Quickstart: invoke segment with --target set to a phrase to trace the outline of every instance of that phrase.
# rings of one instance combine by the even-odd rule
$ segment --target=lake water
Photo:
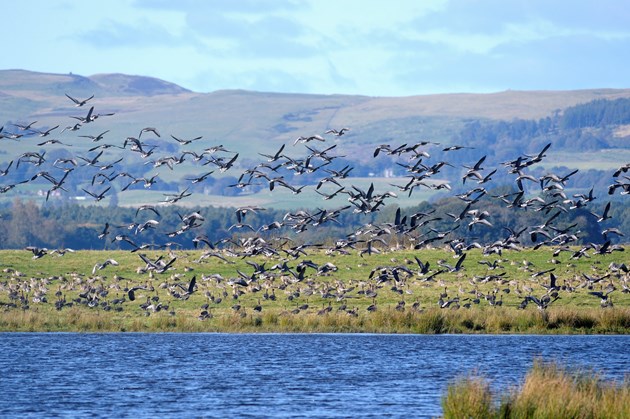
[[[607,378],[622,380],[630,371],[630,336],[536,336],[305,334],[146,334],[0,333],[0,417],[246,417],[435,417],[441,414],[440,399],[449,382],[466,373],[476,370],[491,380],[493,388],[500,389],[519,384],[536,357],[578,367],[593,368]]]

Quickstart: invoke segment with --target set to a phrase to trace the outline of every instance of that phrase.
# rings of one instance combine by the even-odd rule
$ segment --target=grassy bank
[[[459,270],[432,275],[441,266],[454,260],[452,253],[445,250],[389,251],[362,257],[356,254],[331,256],[315,249],[298,261],[280,256],[243,258],[228,252],[216,253],[222,256],[202,258],[202,251],[146,252],[146,259],[173,261],[169,268],[160,273],[146,264],[137,254],[123,251],[80,251],[60,257],[48,254],[36,260],[28,251],[0,251],[0,331],[68,331],[303,332],[441,333],[607,333],[624,334],[630,332],[630,295],[627,291],[628,274],[613,267],[623,262],[623,252],[575,259],[564,253],[551,262],[551,250],[542,248],[487,257],[472,249]],[[421,273],[416,257],[432,266],[428,273]],[[98,269],[109,258],[117,262]],[[557,278],[551,287],[551,273]]]
[[[526,376],[522,385],[517,388],[493,395],[487,380],[479,377],[469,377],[461,379],[449,386],[442,402],[444,418],[620,418],[630,417],[630,383],[627,379],[622,383],[606,382],[597,375],[586,371],[571,372],[555,364],[536,361]]]
[[[262,313],[247,312],[239,313],[216,310],[211,318],[200,320],[197,314],[189,311],[152,313],[148,315],[122,315],[73,307],[59,312],[37,310],[0,312],[0,331],[68,331],[91,332],[243,332],[320,333],[372,333],[455,334],[467,333],[476,334],[503,334],[507,333],[526,334],[626,334],[630,329],[630,308],[618,308],[605,310],[584,308],[554,308],[545,313],[534,311],[517,311],[511,308],[504,308],[493,310],[446,311],[434,308],[417,311],[400,312],[392,308],[383,309],[376,313],[359,313],[355,316],[342,311],[320,314],[314,313],[296,314],[285,310],[269,309]]]

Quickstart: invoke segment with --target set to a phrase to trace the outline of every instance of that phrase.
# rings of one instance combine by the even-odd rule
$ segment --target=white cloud
[[[377,95],[401,95],[455,91],[492,91],[508,89],[551,88],[564,89],[609,86],[628,87],[630,78],[624,70],[628,65],[627,51],[630,37],[630,9],[623,0],[576,1],[562,0],[449,0],[422,1],[402,0],[385,3],[379,0],[241,0],[237,1],[153,0],[93,2],[39,1],[25,0],[12,3],[4,12],[0,35],[12,41],[3,44],[0,68],[22,68],[40,71],[73,72],[86,75],[105,72],[130,72],[159,77],[198,91],[232,88],[313,93],[343,93]]]

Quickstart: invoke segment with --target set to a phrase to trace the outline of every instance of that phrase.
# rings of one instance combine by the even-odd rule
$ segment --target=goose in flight
[[[89,195],[93,197],[97,202],[105,198],[105,194],[111,189],[111,186],[110,186],[100,193],[93,193],[83,188],[81,189]]]
[[[560,296],[555,296],[552,300],[549,294],[544,294],[540,299],[534,296],[530,295],[526,296],[525,298],[519,307],[524,309],[527,305],[528,302],[532,302],[536,305],[539,310],[544,311],[551,304],[560,298]]]
[[[101,133],[96,136],[88,135],[81,135],[78,137],[84,138],[88,138],[92,140],[93,142],[97,142],[103,139],[105,134],[109,132],[109,130],[107,130]]]
[[[542,161],[542,158],[547,156],[544,153],[550,148],[551,144],[552,143],[548,143],[548,144],[544,146],[542,150],[535,156],[527,156],[531,158],[530,162],[528,162],[528,165]]]
[[[342,187],[330,194],[328,194],[318,191],[320,190],[315,190],[315,192],[322,196],[324,200],[329,200],[333,198],[339,194],[339,193],[343,193],[345,191],[345,187]]]
[[[61,189],[67,192],[67,191],[62,185],[66,179],[69,174],[75,169],[73,168],[66,170],[63,177],[58,181],[51,176],[50,177],[46,177],[46,179],[52,183],[53,185],[47,192],[46,196],[46,200],[47,202],[49,198],[51,193],[59,189]]]
[[[204,149],[204,155],[205,153],[209,154],[213,154],[220,151],[223,152],[227,152],[232,153],[232,152],[224,148],[223,145],[216,145],[218,146],[214,146]]]
[[[0,176],[5,176],[9,173],[9,169],[10,169],[13,163],[13,160],[11,160],[8,165],[5,169],[0,169]]]
[[[204,137],[200,136],[187,140],[178,138],[173,135],[171,135],[172,138],[180,144],[182,145],[186,145],[190,144],[195,141],[199,140],[203,138]]]
[[[351,129],[349,128],[344,127],[339,130],[334,129],[330,129],[325,132],[325,134],[332,134],[338,137],[339,137],[345,134],[345,132],[349,131]]]
[[[236,153],[230,160],[225,163],[221,161],[217,160],[211,161],[215,164],[220,168],[220,172],[224,172],[230,169],[239,156],[239,153]]]
[[[147,264],[146,269],[154,271],[161,274],[167,271],[173,264],[178,258],[174,257],[168,262],[162,261],[161,255],[157,260],[153,261],[147,258],[147,256],[143,254],[139,254],[139,257]]]
[[[621,195],[626,195],[630,194],[630,177],[628,176],[624,176],[622,177],[627,180],[624,180],[626,181],[618,179],[614,181],[616,182],[608,186],[608,194],[612,196],[615,192],[617,188],[621,188],[622,192],[621,191]]]
[[[470,147],[458,145],[452,145],[454,146],[450,146],[443,149],[442,151],[446,152],[451,151],[455,151],[463,149],[474,149],[474,147]]]
[[[50,135],[51,132],[60,127],[57,125],[44,131],[38,130],[34,130],[32,131],[38,133],[40,137],[45,137],[49,135]]]
[[[104,239],[109,233],[109,227],[110,227],[109,223],[106,222],[104,227],[100,234],[98,235],[98,239]]]
[[[82,123],[86,124],[94,121],[98,118],[102,116],[112,116],[115,114],[113,113],[99,114],[95,114],[94,111],[94,106],[92,106],[85,117],[75,116],[71,116],[71,118],[79,120],[81,124]]]
[[[98,164],[98,159],[103,153],[102,149],[96,156],[90,159],[91,158],[87,158],[80,156],[76,156],[80,159],[86,162],[85,166],[95,166],[97,162]]]
[[[387,152],[388,155],[401,155],[403,151],[407,147],[406,143],[402,145],[394,149],[393,150],[389,144],[382,144],[377,147],[376,148],[373,154],[373,157],[377,157],[380,153],[382,151]]]
[[[94,107],[92,106],[88,111],[87,115],[85,117],[81,117],[71,116],[71,118],[79,120],[82,123],[88,123],[93,121],[97,118],[93,115]]]
[[[597,222],[599,223],[611,218],[613,218],[608,214],[610,209],[611,204],[609,201],[606,206],[602,215],[599,215],[593,212],[589,212],[593,215],[598,218]]]
[[[1,126],[3,127],[0,127],[0,139],[5,138],[16,140],[20,139],[19,138],[23,137],[23,134],[13,133],[11,133],[5,132],[3,135],[2,130],[5,127]]]
[[[203,174],[198,177],[194,178],[186,178],[186,180],[192,181],[190,182],[194,184],[197,183],[202,182],[207,179],[210,175],[214,173],[214,171],[210,171]]]
[[[278,160],[282,155],[282,151],[284,150],[285,144],[283,144],[277,152],[273,155],[271,155],[259,153],[260,155],[268,158],[267,162],[274,162]]]
[[[39,121],[34,121],[27,124],[10,124],[18,128],[23,131],[30,130],[30,129],[34,124],[38,122]]]
[[[443,262],[438,261],[438,265],[442,267],[447,269],[451,273],[460,271],[462,267],[462,265],[465,259],[467,254],[463,253],[459,258],[454,267],[450,265]]]
[[[138,139],[140,139],[143,133],[150,132],[154,133],[157,137],[160,137],[160,135],[156,128],[152,127],[146,127],[142,129],[141,130],[138,136]]]
[[[46,248],[39,248],[35,246],[28,246],[24,249],[30,251],[34,254],[33,255],[32,259],[38,259],[44,256],[48,253],[48,249]]]
[[[93,95],[88,98],[83,100],[79,100],[73,97],[72,97],[66,93],[65,96],[69,98],[72,102],[74,102],[77,107],[79,107],[84,106],[87,102],[93,98],[94,98],[94,95]]]
[[[148,210],[153,212],[154,213],[159,217],[160,217],[160,213],[157,210],[153,205],[143,205],[139,207],[138,207],[135,215],[137,216],[140,211]]]
[[[604,236],[605,240],[609,234],[612,234],[620,236],[624,236],[624,235],[619,229],[615,228],[609,228],[602,231],[603,238]]]
[[[82,124],[81,123],[77,123],[72,126],[67,126],[60,132],[62,133],[66,131],[78,131],[82,126]]]
[[[189,284],[187,291],[188,294],[192,294],[194,291],[196,283],[196,276],[193,276],[190,281]]]
[[[74,253],[75,251],[74,249],[70,248],[57,248],[59,249],[54,249],[50,251],[50,254],[57,254],[59,258],[67,254],[68,253]]]
[[[66,144],[56,139],[50,139],[43,142],[37,144],[39,147],[44,146],[52,144],[56,144],[63,145],[69,147],[73,146],[70,144]]]
[[[102,263],[96,263],[93,268],[92,273],[94,275],[97,270],[101,270],[105,268],[110,265],[114,266],[118,266],[119,264],[116,260],[112,259],[108,259]]]
[[[184,198],[187,197],[191,196],[193,194],[188,192],[188,188],[185,189],[185,190],[179,193],[175,194],[162,194],[168,198],[161,202],[169,203],[171,204],[175,203]]]
[[[315,140],[323,142],[325,142],[325,139],[319,135],[314,135],[307,137],[301,136],[297,138],[294,142],[294,146],[299,143],[306,143]]]
[[[237,219],[238,223],[242,223],[242,222],[245,218],[246,214],[250,212],[255,213],[259,211],[267,210],[265,208],[257,206],[244,206],[236,209],[235,212],[237,216]]]
[[[630,171],[630,163],[626,163],[620,167],[614,172],[612,176],[614,177],[618,177],[622,174],[620,173],[626,173],[629,169]]]
[[[464,165],[464,167],[468,169],[466,173],[466,174],[462,177],[463,183],[465,183],[467,178],[471,178],[474,177],[478,179],[479,181],[483,181],[484,177],[480,174],[480,171],[484,169],[480,165],[485,161],[486,157],[485,155],[472,167]]]
[[[193,244],[196,250],[200,245],[206,244],[209,248],[214,250],[216,245],[212,242],[210,240],[206,235],[202,234],[201,234],[192,239]]]
[[[610,288],[603,291],[592,291],[587,294],[600,298],[601,302],[601,306],[604,307],[608,306],[609,300],[609,294],[613,292],[616,289],[612,288]]]
[[[30,163],[36,166],[39,166],[47,160],[43,156],[47,153],[45,152],[40,153],[34,152],[26,152],[19,156],[16,166],[17,169],[21,162]]]

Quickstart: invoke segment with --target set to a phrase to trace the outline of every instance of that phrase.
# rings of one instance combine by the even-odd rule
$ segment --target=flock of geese
[[[139,305],[148,314],[164,310],[175,315],[174,301],[185,300],[196,294],[203,295],[198,316],[201,321],[212,317],[212,308],[227,304],[237,313],[262,312],[264,301],[285,298],[289,313],[312,312],[323,315],[335,309],[357,316],[360,309],[348,301],[365,301],[367,313],[378,310],[377,295],[387,292],[399,297],[396,310],[422,310],[416,294],[414,304],[405,304],[405,296],[419,291],[411,285],[444,287],[436,304],[442,308],[456,309],[481,303],[499,307],[510,290],[519,296],[518,308],[525,309],[530,303],[543,310],[566,294],[584,289],[605,307],[612,306],[612,292],[630,293],[628,265],[613,263],[593,274],[583,273],[568,278],[553,265],[543,269],[524,263],[522,268],[532,282],[520,283],[501,272],[504,254],[521,251],[524,236],[538,247],[548,246],[555,259],[561,252],[569,252],[574,260],[625,251],[610,238],[625,236],[615,228],[603,229],[603,244],[580,244],[580,233],[576,225],[560,226],[556,223],[560,214],[587,207],[596,198],[592,192],[567,196],[565,186],[577,171],[533,177],[528,169],[546,159],[551,143],[532,155],[522,154],[494,168],[485,167],[486,156],[461,168],[461,184],[471,188],[457,196],[463,205],[457,213],[449,213],[453,226],[446,231],[430,227],[442,218],[431,212],[405,213],[399,208],[390,222],[365,224],[350,234],[322,243],[298,243],[296,234],[327,224],[340,225],[341,214],[374,214],[402,194],[411,196],[416,189],[450,190],[452,186],[437,175],[446,167],[456,167],[446,160],[432,161],[431,154],[465,153],[468,147],[425,141],[399,145],[383,144],[374,149],[373,156],[391,155],[406,172],[404,184],[391,184],[395,191],[377,191],[373,183],[365,188],[349,184],[353,167],[336,165],[337,148],[350,128],[330,129],[321,134],[302,136],[270,153],[261,153],[262,162],[246,168],[239,160],[239,151],[225,149],[224,145],[207,145],[201,136],[191,138],[169,135],[179,148],[188,147],[178,154],[165,155],[151,139],[163,138],[158,128],[146,127],[118,144],[109,138],[109,130],[100,130],[95,134],[82,134],[87,127],[115,114],[96,112],[94,105],[58,132],[80,132],[76,139],[93,144],[85,154],[49,161],[46,154],[47,147],[73,147],[56,139],[49,139],[63,124],[38,129],[35,121],[0,128],[0,140],[26,142],[41,136],[40,150],[25,152],[0,168],[1,178],[22,165],[34,165],[39,172],[25,179],[0,186],[0,194],[34,181],[46,185],[46,201],[55,193],[64,192],[67,180],[81,171],[88,180],[81,190],[97,203],[111,195],[114,184],[122,192],[139,183],[149,190],[160,178],[161,172],[187,162],[201,168],[201,173],[184,179],[191,184],[178,192],[164,193],[162,201],[137,207],[135,223],[122,229],[105,223],[98,236],[100,240],[125,243],[139,257],[136,280],[124,278],[114,272],[120,264],[112,258],[95,264],[89,273],[71,273],[59,283],[53,303],[58,310],[74,305],[120,311],[130,304]],[[168,238],[189,236],[196,253],[181,251],[171,242],[161,246],[141,242],[143,231],[160,229],[161,207],[195,199],[189,188],[227,170],[237,171],[237,182],[228,186],[246,192],[251,185],[262,185],[270,191],[283,188],[298,196],[305,188],[312,188],[325,200],[342,200],[344,204],[335,209],[305,209],[287,212],[283,218],[261,226],[248,224],[248,215],[266,210],[254,205],[235,208],[231,236],[212,242],[204,232],[207,220],[196,210],[182,215],[177,230],[163,232]],[[516,212],[527,209],[548,214],[543,224],[512,229],[505,227],[506,236],[491,243],[481,243],[464,239],[458,231],[477,231],[495,224],[482,199],[493,199]],[[0,300],[0,307],[28,309],[31,304],[48,304],[48,291],[60,278],[27,278],[15,269],[5,268],[0,288],[8,298]],[[467,254],[476,248],[487,258],[479,262],[487,265],[488,275],[467,278],[472,288],[449,294],[449,279],[466,277]],[[342,281],[337,277],[339,269],[333,256],[359,254],[370,269],[369,276]],[[608,194],[630,195],[629,162],[613,172]],[[392,253],[391,265],[370,267],[369,256],[401,250],[416,252],[414,257],[401,261]],[[442,247],[452,252],[454,263],[422,261],[422,248]],[[228,266],[244,258],[249,271],[238,269],[229,277],[210,272],[209,259]],[[514,185],[515,191],[492,197],[484,186],[496,176]],[[34,260],[73,253],[73,249],[50,249],[27,246]],[[143,163],[143,174],[134,174],[120,170],[120,163],[134,155]],[[604,224],[611,219],[611,201],[601,213],[590,212],[595,222]],[[308,258],[311,251],[331,256],[331,262],[317,264]],[[320,174],[315,185],[298,184],[300,174]],[[95,97],[80,99],[65,94],[77,108],[87,107]],[[308,298],[314,295],[325,300],[321,308],[309,307]],[[147,249],[165,248],[165,253],[157,258],[148,257]],[[245,294],[255,295],[249,308],[241,304]],[[117,148],[122,156],[114,160],[105,151]],[[289,150],[301,148],[305,156],[295,158]],[[110,285],[103,280],[105,273],[114,275]],[[69,292],[76,292],[77,298],[66,299]],[[146,167],[156,171],[147,176]],[[490,291],[479,290],[488,283]]]

